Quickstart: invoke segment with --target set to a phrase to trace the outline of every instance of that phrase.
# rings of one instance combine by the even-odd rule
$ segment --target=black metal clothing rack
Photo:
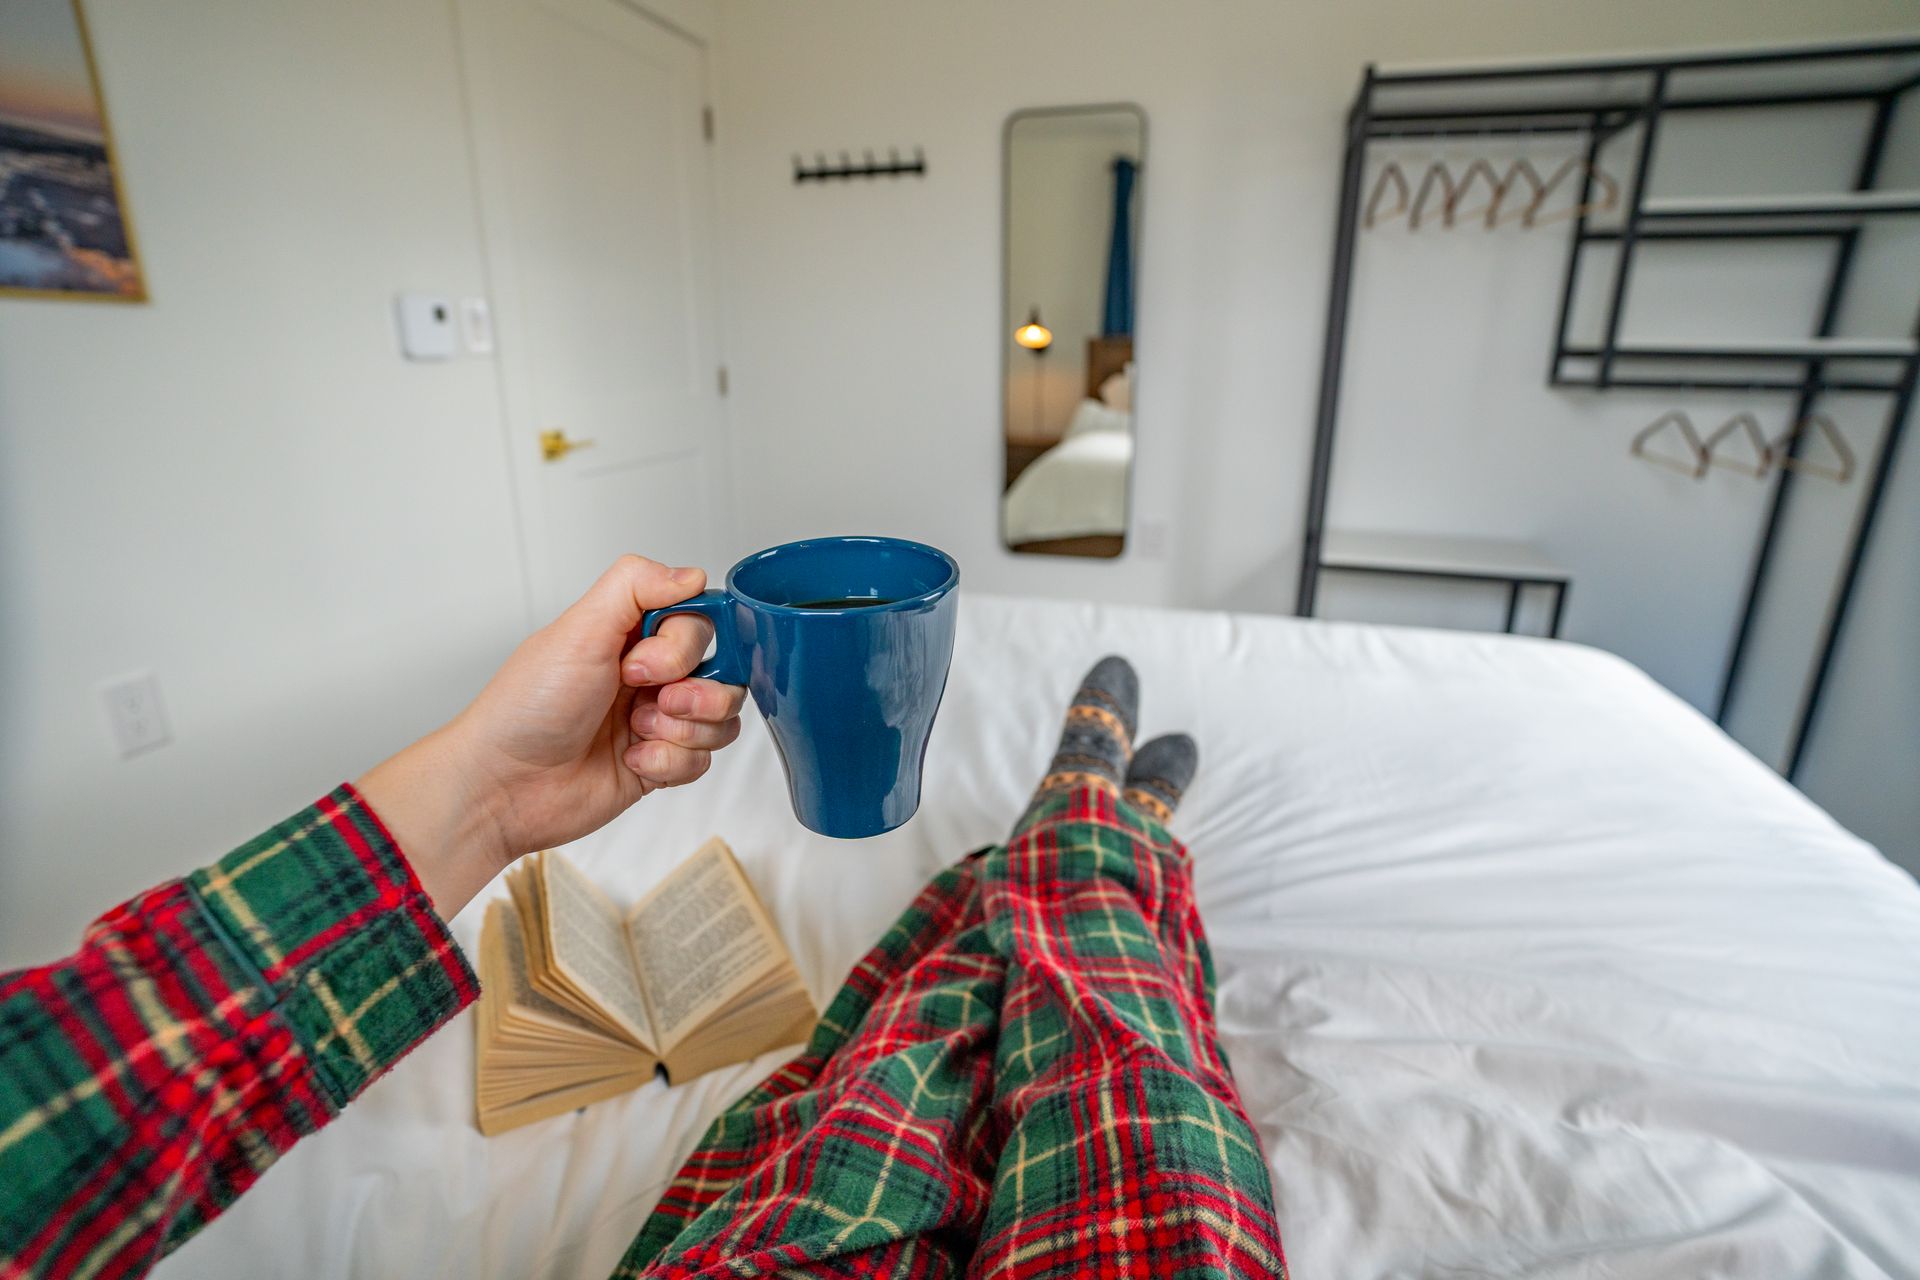
[[[1784,773],[1794,778],[1803,758],[1920,376],[1920,307],[1912,337],[1869,340],[1835,337],[1862,226],[1869,218],[1920,213],[1920,192],[1875,189],[1894,116],[1904,95],[1920,86],[1920,38],[1679,55],[1431,70],[1380,71],[1369,65],[1349,114],[1297,602],[1297,613],[1311,617],[1324,561],[1323,548],[1363,180],[1369,143],[1389,138],[1584,133],[1586,167],[1576,208],[1592,202],[1592,172],[1604,144],[1624,130],[1639,129],[1639,143],[1616,227],[1595,227],[1584,212],[1573,218],[1548,382],[1559,387],[1768,392],[1794,396],[1794,421],[1803,421],[1821,395],[1844,392],[1886,395],[1889,408],[1792,724]],[[1640,345],[1621,341],[1621,324],[1638,246],[1649,241],[1749,239],[1830,239],[1835,247],[1813,335],[1801,342]],[[1850,192],[1816,196],[1657,199],[1646,190],[1663,118],[1681,112],[1766,110],[1823,104],[1868,104],[1871,113]],[[1794,469],[1777,468],[1721,682],[1715,717],[1724,725],[1737,690],[1793,487]],[[1597,242],[1617,246],[1599,343],[1582,345],[1570,341],[1572,304],[1586,247]]]

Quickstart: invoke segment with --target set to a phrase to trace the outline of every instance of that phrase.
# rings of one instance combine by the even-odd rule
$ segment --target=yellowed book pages
[[[658,1063],[651,1053],[610,1035],[554,1003],[533,988],[525,969],[524,941],[512,902],[491,902],[483,922],[479,960],[483,987],[478,1018],[476,1052],[476,1121],[484,1133],[495,1133],[629,1090],[651,1079]]]
[[[490,903],[482,926],[479,961],[484,988],[476,1015],[476,1119],[483,1133],[495,1134],[625,1092],[648,1081],[660,1064],[651,1045],[670,1035],[669,1078],[676,1083],[807,1039],[817,1016],[809,994],[766,911],[725,843],[711,839],[623,917],[605,894],[563,855],[543,851],[523,861],[506,877],[510,900]]]
[[[640,1045],[658,1052],[658,1038],[650,1032],[648,1011],[634,968],[625,930],[618,910],[598,887],[564,857],[548,854],[540,858],[538,869],[546,927],[545,938],[554,970]]]
[[[715,836],[629,911],[625,928],[654,1032],[656,1048],[663,1058],[703,1022],[788,959],[778,934],[725,842]]]
[[[816,1012],[803,992],[797,999],[777,1010],[769,1010],[768,1018],[736,1027],[732,1032],[709,1035],[705,1027],[682,1042],[665,1062],[670,1082],[676,1084],[685,1083],[709,1071],[747,1061],[778,1048],[803,1044],[809,1039],[817,1019]]]
[[[549,940],[553,927],[544,887],[543,863],[550,854],[542,852],[530,856],[508,873],[507,883],[521,928],[527,983],[544,997],[595,1027],[602,1035],[626,1045],[638,1045],[629,1031],[598,1002],[556,969]]]
[[[580,1037],[612,1044],[593,1023],[538,991],[530,981],[527,936],[513,902],[496,902],[489,905],[489,919],[483,927],[483,939],[490,938],[501,951],[500,980],[506,1013],[512,1020],[542,1027],[557,1033],[559,1039]],[[492,917],[497,913],[500,917],[499,927],[493,927]]]
[[[496,1107],[482,1109],[477,1116],[477,1124],[483,1134],[490,1136],[613,1097],[638,1087],[653,1077],[649,1071],[631,1076],[611,1078],[579,1086],[557,1090]]]
[[[637,1070],[651,1070],[657,1061],[651,1053],[587,1020],[538,991],[527,972],[525,937],[511,902],[490,903],[481,936],[481,969],[483,977],[483,1020],[489,1038],[484,1047],[487,1079],[497,1083],[518,1067],[551,1067],[560,1062],[574,1080]]]
[[[530,971],[540,971],[548,967],[544,954],[545,926],[534,883],[534,867],[542,854],[535,853],[509,870],[505,878],[516,920],[526,934],[522,949]]]

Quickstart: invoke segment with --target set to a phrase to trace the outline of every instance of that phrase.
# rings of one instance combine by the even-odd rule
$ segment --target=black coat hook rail
[[[795,184],[887,177],[924,176],[928,170],[922,148],[915,146],[912,159],[902,159],[896,148],[889,148],[886,160],[876,160],[873,150],[865,150],[861,161],[853,161],[847,151],[838,152],[838,164],[829,163],[824,153],[816,153],[812,167],[806,167],[798,154],[793,157],[793,180]]]

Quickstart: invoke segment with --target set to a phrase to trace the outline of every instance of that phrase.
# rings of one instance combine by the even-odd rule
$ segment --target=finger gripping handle
[[[681,614],[695,614],[707,617],[715,628],[715,655],[695,668],[687,678],[715,680],[726,684],[743,685],[747,684],[747,674],[742,663],[734,626],[734,603],[728,592],[708,590],[674,605],[643,612],[640,632],[643,639],[655,635],[664,619]]]

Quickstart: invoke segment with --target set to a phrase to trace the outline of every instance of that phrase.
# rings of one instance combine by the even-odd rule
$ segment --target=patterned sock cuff
[[[1172,734],[1156,738],[1143,745],[1132,759],[1125,779],[1123,799],[1162,824],[1168,822],[1197,771],[1198,759],[1197,743],[1187,734]]]

